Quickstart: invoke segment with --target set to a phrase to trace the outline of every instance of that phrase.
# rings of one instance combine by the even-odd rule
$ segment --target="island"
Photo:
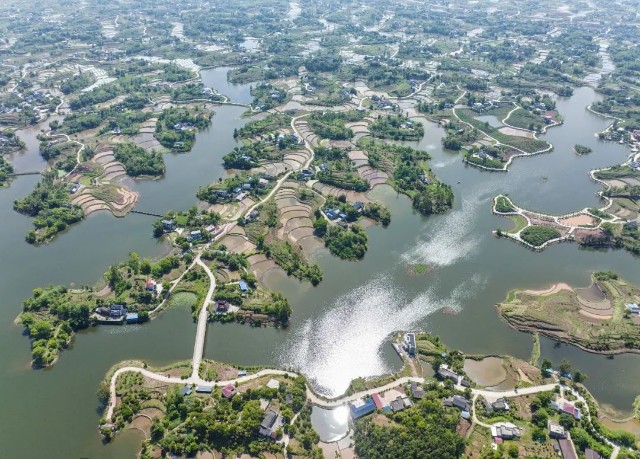
[[[640,310],[638,306],[640,299],[640,288],[623,280],[614,272],[598,272],[593,275],[591,286],[581,288],[575,288],[563,283],[557,284],[545,290],[517,290],[510,292],[506,300],[496,306],[500,315],[510,326],[518,330],[540,334],[561,342],[566,342],[588,351],[607,354],[630,352],[640,352]]]

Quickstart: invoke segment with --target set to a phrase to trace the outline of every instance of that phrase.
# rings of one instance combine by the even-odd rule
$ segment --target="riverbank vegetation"
[[[276,133],[280,129],[290,127],[291,117],[285,114],[270,114],[263,119],[251,121],[246,124],[234,132],[234,138],[243,139],[254,138],[259,136],[263,136]]]
[[[226,169],[231,169],[248,170],[258,166],[262,160],[274,161],[283,159],[285,150],[290,146],[286,143],[282,143],[277,142],[273,143],[260,140],[253,143],[249,143],[235,148],[231,151],[223,156],[223,164]]]
[[[369,164],[373,167],[385,171],[390,175],[391,183],[395,190],[410,197],[414,208],[425,215],[445,212],[452,208],[454,197],[453,192],[450,186],[439,181],[428,165],[428,160],[432,158],[427,152],[407,147],[379,142],[368,139],[362,139],[359,143],[360,147],[367,151]]]
[[[197,198],[210,204],[234,202],[238,201],[238,196],[252,197],[256,200],[268,194],[273,186],[273,182],[262,178],[256,175],[248,175],[244,173],[220,181],[214,184],[199,188],[196,194]]]
[[[319,284],[323,277],[320,265],[308,263],[300,247],[292,245],[289,241],[280,241],[276,240],[269,243],[265,243],[265,254],[268,258],[272,259],[289,275],[291,275],[301,280],[308,280],[314,285]]]
[[[335,147],[320,147],[315,150],[315,157],[313,163],[321,169],[315,177],[322,183],[336,187],[345,190],[352,190],[362,192],[369,190],[370,186],[369,182],[358,175],[357,171],[345,150]]]
[[[640,288],[609,273],[595,273],[591,287],[582,289],[557,289],[550,293],[541,293],[537,294],[519,290],[510,293],[506,301],[498,305],[498,312],[511,326],[521,331],[536,332],[548,337],[575,345],[593,352],[606,353],[632,352],[640,348],[640,323],[636,314],[627,309],[625,304],[640,303]]]
[[[400,115],[390,115],[384,116],[380,115],[369,127],[372,136],[377,138],[384,139],[400,140],[404,141],[419,140],[424,136],[424,128],[421,122],[411,121],[407,117]]]
[[[83,219],[84,213],[80,206],[71,204],[69,189],[67,184],[56,181],[53,172],[48,172],[29,195],[14,202],[14,210],[20,213],[34,218],[33,223],[35,229],[26,234],[26,241],[31,244],[40,244],[49,240],[58,233],[63,231],[70,225]]]
[[[17,320],[25,329],[31,340],[33,367],[49,366],[53,364],[61,351],[67,348],[73,336],[78,331],[102,323],[121,325],[125,322],[125,313],[137,313],[136,323],[148,321],[150,312],[166,297],[170,281],[176,279],[189,261],[190,257],[180,258],[174,255],[170,255],[155,262],[140,258],[137,254],[132,252],[127,261],[110,267],[104,276],[104,281],[98,283],[95,288],[85,286],[74,288],[59,285],[34,289],[31,297],[24,301],[23,310]],[[190,289],[188,280],[182,287],[185,292]],[[203,296],[201,291],[195,292]]]
[[[363,258],[367,249],[367,242],[368,238],[364,229],[356,223],[346,228],[332,225],[328,227],[322,237],[325,241],[325,244],[332,254],[342,259],[351,260],[357,260]]]
[[[165,171],[165,165],[163,160],[161,154],[155,151],[148,151],[132,143],[124,143],[115,145],[113,151],[115,159],[123,165],[127,174],[132,177],[144,176],[157,177],[163,175]]]
[[[207,231],[207,227],[211,230],[211,224],[215,227],[221,223],[222,219],[218,213],[208,210],[199,210],[194,206],[187,211],[168,211],[163,218],[155,221],[153,225],[153,234],[156,239],[179,228],[183,229],[182,234],[188,235],[193,231],[200,231],[200,236],[204,242],[209,240],[212,231]],[[188,243],[186,237],[178,236],[174,242],[177,245],[185,249],[189,246],[185,247],[184,243]]]
[[[156,124],[156,131],[154,136],[160,143],[163,147],[180,152],[186,152],[192,149],[195,139],[195,132],[203,129],[207,127],[213,114],[211,111],[204,108],[192,106],[193,107],[172,107],[164,110],[160,115]]]
[[[556,239],[561,236],[560,232],[554,228],[541,226],[529,226],[521,231],[520,236],[524,241],[535,247],[540,247],[550,240]]]
[[[15,171],[12,166],[4,157],[0,155],[0,188],[7,184],[10,179],[10,175]]]

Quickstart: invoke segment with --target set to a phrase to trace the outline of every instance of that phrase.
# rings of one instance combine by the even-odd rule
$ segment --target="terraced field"
[[[319,198],[311,199],[306,202],[302,202],[299,198],[299,189],[300,185],[296,182],[285,182],[275,195],[275,199],[279,214],[279,225],[276,234],[277,238],[281,240],[287,240],[294,245],[300,244],[308,259],[317,248],[324,246],[322,240],[314,235],[313,220],[312,220],[314,212],[320,205]]]
[[[247,197],[240,202],[234,201],[227,203],[210,205],[209,210],[219,213],[224,220],[232,221],[237,220],[241,216],[250,208],[257,202],[252,199],[253,198]]]
[[[265,174],[269,176],[276,177],[281,175],[289,171],[298,171],[302,170],[311,157],[311,153],[305,149],[301,149],[285,153],[283,160],[271,162],[264,161],[257,167],[250,170],[251,174]]]
[[[100,175],[92,180],[91,186],[82,186],[72,200],[73,203],[81,206],[86,216],[101,210],[107,210],[117,217],[123,217],[132,209],[139,198],[139,194],[115,183],[126,175],[125,169],[121,163],[115,160],[112,150],[106,150],[96,154],[92,159],[90,164],[82,169],[100,171]],[[81,175],[74,175],[70,180],[81,180]]]

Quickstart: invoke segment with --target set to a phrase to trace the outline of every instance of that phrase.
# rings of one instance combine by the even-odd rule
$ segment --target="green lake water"
[[[332,396],[343,392],[352,377],[370,376],[398,369],[401,363],[387,340],[397,330],[420,329],[439,334],[448,346],[475,353],[505,353],[528,359],[532,343],[531,336],[511,330],[497,318],[494,306],[513,288],[541,288],[558,281],[587,286],[592,270],[613,269],[632,282],[640,283],[638,259],[622,251],[592,252],[567,244],[553,246],[542,253],[534,253],[510,242],[493,238],[490,231],[511,222],[491,215],[491,197],[507,192],[519,206],[556,214],[598,204],[597,185],[588,179],[589,169],[620,163],[629,153],[622,145],[599,142],[592,134],[605,128],[608,122],[589,113],[584,108],[598,97],[591,89],[582,88],[570,99],[558,99],[558,109],[567,122],[542,137],[556,145],[553,153],[515,160],[509,173],[490,174],[464,165],[459,156],[441,150],[442,129],[428,123],[423,141],[414,144],[433,153],[432,166],[440,178],[453,186],[456,197],[455,208],[449,214],[424,218],[412,210],[409,200],[382,186],[372,193],[389,206],[393,219],[389,228],[371,227],[368,254],[358,263],[341,261],[322,251],[316,258],[324,270],[324,281],[316,288],[273,273],[268,284],[286,294],[293,307],[292,325],[286,330],[214,324],[208,327],[205,357],[242,364],[278,365],[298,369],[307,375],[319,391]],[[2,295],[0,319],[0,456],[15,458],[134,458],[139,439],[131,432],[103,446],[96,429],[100,415],[95,391],[108,368],[121,360],[138,358],[159,365],[190,358],[196,329],[187,307],[169,307],[158,319],[139,327],[99,327],[79,334],[52,369],[36,371],[29,369],[29,342],[13,322],[24,300],[36,286],[61,283],[93,284],[111,264],[123,260],[131,250],[153,258],[168,249],[151,237],[152,218],[132,214],[121,220],[104,213],[95,214],[43,247],[34,248],[23,241],[32,221],[13,212],[12,201],[29,193],[38,177],[29,176],[17,178],[9,188],[0,190],[0,291]],[[162,180],[135,183],[135,189],[142,194],[136,209],[161,213],[169,209],[185,209],[196,203],[196,189],[223,176],[221,157],[235,146],[231,133],[244,124],[242,107],[218,107],[209,129],[199,133],[192,153],[166,156],[167,174]],[[556,361],[565,357],[590,376],[586,384],[600,401],[628,411],[638,388],[631,383],[640,377],[638,356],[618,356],[611,360],[542,339],[542,355]],[[230,86],[223,71],[204,70],[204,82],[241,103],[250,99],[248,85]],[[32,139],[28,153],[19,154],[20,170],[43,166]],[[422,277],[409,277],[406,273],[407,263],[424,263],[435,268]],[[572,152],[576,142],[593,148],[593,154],[579,157]],[[454,315],[442,314],[444,307],[458,312]]]

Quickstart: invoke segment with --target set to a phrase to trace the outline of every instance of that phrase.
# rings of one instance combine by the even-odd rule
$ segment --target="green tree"
[[[53,327],[52,323],[45,319],[41,319],[34,322],[29,328],[29,335],[35,340],[45,339],[49,339],[52,335]]]

